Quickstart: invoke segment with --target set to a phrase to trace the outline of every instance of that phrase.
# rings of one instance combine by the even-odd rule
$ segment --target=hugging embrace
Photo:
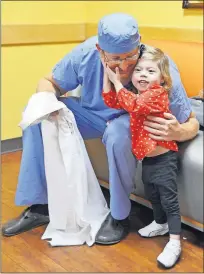
[[[174,62],[160,51],[142,44],[136,20],[130,15],[119,13],[103,16],[98,25],[98,35],[90,38],[75,48],[57,63],[49,74],[40,80],[37,87],[37,94],[45,92],[53,94],[73,115],[79,132],[83,139],[101,138],[107,153],[109,168],[110,198],[110,212],[105,219],[93,240],[97,243],[106,245],[120,242],[129,233],[129,217],[131,206],[129,196],[133,188],[138,158],[143,164],[143,179],[146,192],[153,206],[155,220],[148,226],[139,231],[140,236],[149,237],[170,233],[170,241],[159,256],[158,261],[168,268],[175,264],[181,253],[180,236],[180,216],[177,195],[176,179],[177,171],[177,143],[189,140],[196,136],[199,126],[192,109],[180,78],[178,70]],[[40,225],[49,223],[50,219],[48,209],[47,182],[45,174],[44,148],[42,136],[41,125],[37,124],[27,127],[23,132],[23,151],[15,202],[20,206],[29,206],[21,215],[5,224],[2,229],[2,235],[7,236],[12,236],[34,228]],[[61,97],[65,93],[78,87],[81,84],[81,98]]]

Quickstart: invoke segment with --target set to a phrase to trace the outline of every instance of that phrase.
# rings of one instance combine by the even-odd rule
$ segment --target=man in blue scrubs
[[[39,81],[37,92],[49,91],[55,93],[58,97],[68,91],[72,90],[81,84],[81,95],[80,99],[66,98],[58,98],[74,113],[78,127],[84,139],[101,138],[107,152],[110,178],[110,205],[111,213],[103,224],[96,237],[96,243],[107,244],[117,243],[128,234],[129,222],[128,218],[131,208],[129,196],[133,188],[136,169],[136,161],[131,151],[131,143],[129,131],[129,116],[125,111],[108,108],[104,103],[101,95],[103,83],[103,66],[101,60],[105,59],[109,67],[113,70],[119,67],[122,82],[127,88],[131,88],[131,75],[140,53],[140,37],[137,23],[134,18],[126,14],[117,13],[106,16],[100,20],[98,27],[98,37],[93,37],[78,46],[57,63],[50,74]],[[16,195],[16,205],[30,205],[21,215],[5,224],[2,229],[3,236],[12,236],[49,222],[49,217],[47,203],[47,193],[43,154],[43,148],[40,125],[35,125],[23,131],[23,151],[18,185]],[[146,124],[146,128],[155,140],[169,140],[184,141],[193,138],[198,130],[198,123],[193,114],[176,66],[170,59],[171,74],[173,81],[171,100],[171,110],[174,115],[168,114],[165,119],[150,117]]]

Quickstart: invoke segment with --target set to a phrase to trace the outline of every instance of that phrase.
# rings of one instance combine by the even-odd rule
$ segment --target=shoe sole
[[[168,267],[164,265],[164,264],[157,260],[157,263],[162,267],[165,269],[168,269],[173,268],[180,259],[181,255],[180,255],[172,266]]]
[[[113,245],[118,243],[124,239],[128,236],[129,232],[126,232],[121,238],[120,240],[116,241],[109,242],[105,242],[95,241],[95,244],[102,245]]]
[[[102,242],[96,241],[95,244],[102,245],[113,245],[119,243],[122,239],[121,240],[110,242]]]
[[[3,236],[8,237],[9,237],[21,234],[22,233],[26,232],[41,226],[48,224],[50,222],[44,222],[46,223],[39,224],[35,226],[32,227],[32,228],[20,231],[20,232],[9,234],[2,233]]]
[[[141,235],[138,231],[139,236],[143,238],[152,238],[156,237],[165,236],[169,235],[169,231],[168,231],[163,234],[161,234],[153,236],[145,236]]]

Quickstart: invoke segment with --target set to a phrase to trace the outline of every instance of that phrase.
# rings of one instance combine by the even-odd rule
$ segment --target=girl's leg
[[[146,187],[150,192],[149,197],[156,196],[153,194],[155,189],[157,190],[157,199],[161,198],[160,199],[160,204],[157,200],[157,206],[155,205],[156,199],[152,204],[154,212],[154,215],[159,223],[159,218],[155,212],[157,208],[156,213],[161,214],[161,219],[165,211],[167,218],[168,224],[159,224],[155,221],[147,227],[142,229],[144,234],[144,229],[149,230],[153,229],[157,226],[157,233],[150,233],[148,237],[151,237],[159,235],[163,235],[162,232],[168,227],[170,235],[170,240],[164,249],[162,253],[158,256],[157,261],[167,268],[173,267],[177,261],[180,255],[181,251],[180,237],[181,229],[181,220],[178,199],[176,179],[177,180],[178,165],[177,152],[170,151],[162,155],[150,158],[146,158],[143,162],[143,178],[144,184],[149,182],[149,185]],[[152,186],[150,191],[151,183],[154,187]],[[159,225],[161,226],[159,230]]]
[[[168,231],[168,226],[167,221],[166,214],[163,209],[160,198],[158,187],[154,182],[157,178],[157,165],[159,170],[159,164],[158,157],[153,157],[151,158],[145,158],[142,163],[142,178],[144,185],[145,194],[148,200],[151,202],[153,211],[154,219],[155,220],[148,225],[138,231],[139,235],[143,237],[151,237],[160,236],[166,234]]]
[[[143,237],[152,237],[164,235],[169,232],[168,231],[168,226],[167,221],[166,214],[163,209],[162,206],[159,193],[158,188],[155,184],[151,184],[149,181],[148,184],[145,180],[144,187],[145,192],[147,199],[151,202],[153,211],[154,221],[137,232]],[[146,174],[145,178],[147,178],[148,169],[146,170],[145,166],[142,171]],[[144,182],[144,177],[143,180]]]
[[[166,167],[161,168],[162,172],[160,176],[162,182],[158,181],[158,188],[160,195],[161,202],[163,209],[166,213],[169,230],[170,238],[162,253],[158,256],[157,261],[165,267],[168,268],[173,267],[179,258],[181,253],[181,244],[180,240],[181,226],[181,220],[179,204],[178,198],[177,183],[177,174],[178,170],[177,157],[177,153],[172,152],[166,155],[166,160],[163,161],[166,162]]]

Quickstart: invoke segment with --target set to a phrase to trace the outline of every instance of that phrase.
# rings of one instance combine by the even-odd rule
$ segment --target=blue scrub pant
[[[121,220],[125,218],[129,215],[131,208],[131,204],[129,198],[130,193],[133,189],[133,185],[136,171],[136,161],[131,151],[131,144],[129,124],[129,115],[125,114],[115,119],[107,126],[105,120],[99,117],[89,110],[82,107],[81,106],[77,98],[70,97],[66,98],[59,98],[74,114],[78,128],[84,140],[85,139],[102,138],[102,141],[106,148],[109,166],[110,200],[110,208],[112,216],[116,219]],[[47,189],[44,164],[43,146],[40,123],[27,128],[23,133],[23,150],[15,203],[19,205],[48,204],[47,193]]]

